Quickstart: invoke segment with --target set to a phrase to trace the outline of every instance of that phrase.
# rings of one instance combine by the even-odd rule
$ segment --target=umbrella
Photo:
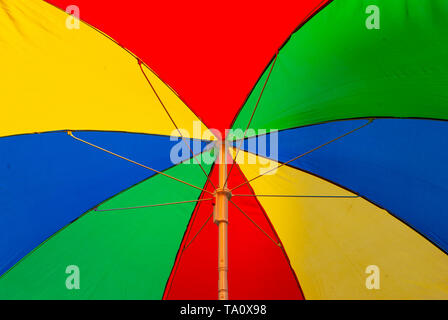
[[[448,222],[445,202],[447,193],[448,127],[447,3],[443,0],[359,0],[260,2],[195,3],[181,2],[29,0],[0,1],[1,108],[0,129],[0,299],[443,299],[448,298]]]

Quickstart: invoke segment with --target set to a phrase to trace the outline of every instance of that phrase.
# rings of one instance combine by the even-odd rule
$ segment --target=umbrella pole
[[[218,165],[219,167],[219,186],[215,191],[216,202],[214,216],[214,221],[218,226],[218,271],[219,275],[218,284],[218,300],[228,300],[228,283],[227,279],[228,263],[228,249],[227,245],[228,221],[228,202],[232,194],[225,184],[227,179],[227,149],[225,140],[220,142],[219,161]]]

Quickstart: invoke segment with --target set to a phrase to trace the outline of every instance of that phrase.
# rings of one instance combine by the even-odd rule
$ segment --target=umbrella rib
[[[237,205],[231,199],[229,200],[246,218],[253,224],[266,236],[273,242],[276,246],[281,247],[281,243],[276,241],[253,220]]]
[[[188,244],[186,244],[182,250],[182,252],[186,250],[192,243],[199,234],[203,229],[206,225],[213,215],[213,211],[208,217],[206,221],[204,223],[196,233]]]
[[[235,155],[233,159],[233,161],[228,173],[226,179],[224,183],[224,186],[226,186],[231,172],[234,166],[236,159],[241,148],[250,125],[256,111],[259,103],[268,81],[270,77],[272,71],[277,59],[278,53],[277,51],[269,72],[262,88],[255,106],[248,123],[242,138],[241,137],[240,142]]]
[[[192,155],[196,162],[200,167],[209,182],[210,182],[214,189],[216,189],[215,185],[213,183],[209,177],[205,170],[201,164],[197,159],[190,146],[186,141],[180,130],[169,112],[161,99],[155,89],[151,82],[144,71],[142,67],[142,61],[138,59],[138,63],[141,70],[144,76],[161,105],[178,132],[182,139],[182,140],[187,146],[191,154]]]
[[[89,142],[75,136],[72,132],[73,131],[67,131],[67,134],[73,138],[81,142],[93,147],[117,157],[132,163],[149,170],[182,183],[199,190],[204,191],[210,194],[212,194],[212,193],[202,188],[196,186],[180,179],[174,177],[165,173],[139,163],[135,161],[122,156]]]
[[[293,158],[293,159],[289,160],[286,162],[282,163],[271,169],[250,179],[231,189],[231,191],[235,190],[240,187],[251,182],[252,181],[265,175],[268,173],[273,171],[283,166],[300,158],[326,146],[334,142],[347,136],[348,135],[353,133],[363,128],[372,123],[374,119],[372,118],[366,123],[361,126],[354,129],[325,143],[318,146],[300,155]]]
[[[205,198],[207,199],[191,200],[174,202],[158,204],[147,205],[130,207],[117,208],[103,209],[97,209],[97,207],[94,208],[94,211],[101,212],[114,211],[123,210],[138,209],[143,208],[158,207],[162,206],[173,205],[189,203],[193,203],[210,200],[213,200],[213,198]]]
[[[354,196],[347,196],[327,195],[282,195],[268,194],[264,194],[258,195],[260,194],[255,195],[251,194],[232,194],[232,197],[282,197],[305,198],[357,198],[361,197],[356,195]]]

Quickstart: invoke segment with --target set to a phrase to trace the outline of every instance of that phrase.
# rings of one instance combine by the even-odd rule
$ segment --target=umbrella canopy
[[[216,299],[222,286],[228,263],[228,298],[233,299],[448,299],[448,213],[444,201],[447,197],[448,127],[448,5],[445,0],[333,0],[286,1],[278,4],[240,1],[192,3],[176,1],[5,0],[0,2],[0,86],[2,113],[0,125],[0,299]],[[79,29],[66,11],[73,10],[79,8]],[[225,201],[227,219],[220,220],[221,201]]]

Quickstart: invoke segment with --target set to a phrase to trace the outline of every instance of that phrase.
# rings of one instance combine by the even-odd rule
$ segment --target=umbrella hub
[[[226,187],[221,188],[221,186],[214,191],[215,202],[214,217],[214,223],[218,224],[221,222],[228,223],[228,201],[231,199],[232,195],[231,191]]]
[[[223,196],[227,197],[228,200],[230,200],[232,196],[232,194],[231,190],[226,187],[220,188],[222,187],[219,187],[215,189],[214,193],[213,193],[215,197],[219,196]]]

